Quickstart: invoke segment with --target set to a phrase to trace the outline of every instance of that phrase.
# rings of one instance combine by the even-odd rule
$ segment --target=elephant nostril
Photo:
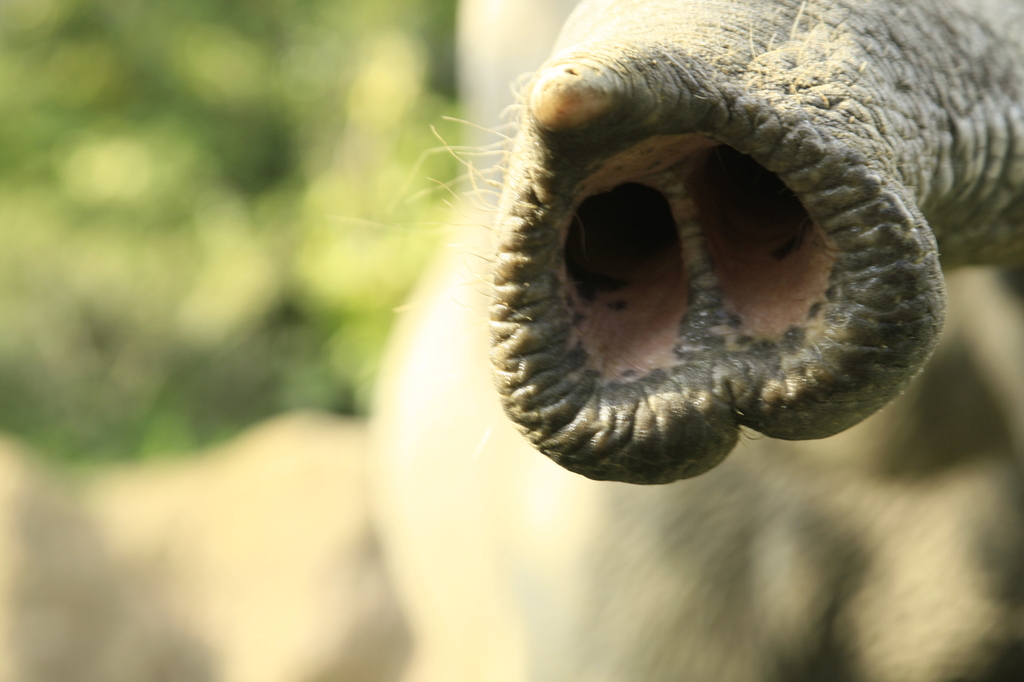
[[[749,219],[758,222],[757,228],[776,233],[792,228],[794,222],[799,222],[808,216],[796,195],[782,181],[778,176],[762,166],[751,157],[738,151],[727,145],[718,145],[708,157],[703,170],[706,181],[719,195],[719,201],[732,203],[737,211],[743,212]]]
[[[660,260],[680,258],[679,238],[668,201],[658,190],[636,183],[625,183],[609,191],[589,197],[579,206],[570,227],[565,246],[567,269],[578,290],[586,298],[592,298],[594,290],[620,288],[644,277],[657,267]]]
[[[814,304],[823,302],[835,254],[822,230],[812,219],[799,199],[777,176],[750,157],[726,145],[719,145],[710,151],[688,181],[699,212],[708,250],[727,309],[739,318],[745,334],[771,337],[780,335],[803,323]]]
[[[670,364],[679,322],[686,312],[688,287],[680,237],[669,201],[661,191],[637,182],[626,182],[583,199],[572,218],[565,235],[565,274],[575,312],[577,330],[595,364],[605,376],[627,379]]]
[[[812,225],[812,221],[798,198],[778,177],[748,156],[726,145],[718,145],[707,157],[702,167],[691,180],[695,187],[695,198],[705,214],[712,216],[716,227],[712,240],[722,249],[756,258],[770,256],[775,260],[782,260],[800,250]]]

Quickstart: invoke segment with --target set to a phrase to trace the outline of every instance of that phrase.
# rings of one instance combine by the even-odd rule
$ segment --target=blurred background
[[[288,409],[314,408],[342,414],[365,414],[378,359],[394,314],[441,236],[439,225],[449,219],[450,181],[461,171],[442,143],[457,144],[466,127],[445,117],[458,117],[453,69],[454,0],[5,0],[0,3],[0,403],[0,431],[15,434],[52,462],[84,468],[193,451],[229,438],[251,423]]]

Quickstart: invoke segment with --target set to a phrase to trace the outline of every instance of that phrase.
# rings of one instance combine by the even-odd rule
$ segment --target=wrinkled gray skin
[[[459,251],[444,254],[404,316],[382,387],[377,419],[380,524],[418,644],[408,682],[760,682],[764,681],[1007,682],[1024,679],[1024,310],[1020,272],[968,270],[943,280],[955,266],[1024,264],[1024,2],[852,2],[603,0],[582,3],[567,23],[551,58],[523,88],[499,211],[458,234]],[[475,119],[493,124],[505,83],[540,64],[547,39],[570,3],[466,0],[462,18],[465,77]],[[566,468],[591,478],[667,485],[651,487],[589,480],[554,466],[526,442]]]

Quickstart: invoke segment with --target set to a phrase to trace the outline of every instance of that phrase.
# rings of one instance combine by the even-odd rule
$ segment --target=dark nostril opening
[[[776,174],[763,167],[751,157],[725,145],[720,145],[715,148],[713,161],[717,166],[724,181],[723,189],[728,195],[728,199],[735,202],[741,207],[751,211],[766,212],[772,215],[790,216],[804,211],[799,199],[781,180]]]
[[[732,218],[730,226],[752,245],[767,242],[773,244],[770,253],[774,258],[783,259],[801,246],[803,232],[809,224],[807,213],[797,196],[776,175],[759,164],[753,158],[726,145],[718,145],[707,161],[703,181],[705,188],[723,212]]]
[[[568,232],[565,248],[566,265],[570,276],[581,291],[612,290],[623,287],[646,274],[655,261],[668,255],[679,257],[679,239],[668,201],[659,191],[637,183],[624,183],[607,192],[592,196],[583,201],[576,213]]]

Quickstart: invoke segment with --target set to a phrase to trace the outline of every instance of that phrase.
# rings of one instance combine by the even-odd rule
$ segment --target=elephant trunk
[[[657,484],[701,474],[722,460],[735,445],[741,425],[780,439],[822,438],[857,423],[896,396],[929,358],[943,324],[945,297],[935,237],[953,262],[984,262],[986,237],[1000,214],[1024,206],[1018,130],[1024,118],[1014,88],[1024,81],[1023,59],[950,5],[907,1],[899,24],[884,3],[708,2],[640,0],[583,2],[562,37],[563,47],[529,84],[520,129],[509,158],[498,220],[491,323],[493,367],[506,413],[539,450],[572,471],[597,479]],[[938,35],[952,54],[934,58],[914,41]],[[1019,228],[993,231],[1024,256]],[[935,235],[923,215],[934,215]]]
[[[502,202],[492,310],[493,360],[506,412],[538,449],[572,471],[597,479],[657,484],[696,475],[716,465],[734,446],[741,425],[780,438],[820,438],[851,426],[893,398],[917,372],[935,344],[943,313],[943,289],[933,237],[906,202],[907,192],[866,163],[865,157],[798,112],[780,111],[748,91],[702,75],[707,65],[647,57],[602,63],[576,55],[548,65],[535,82]]]

